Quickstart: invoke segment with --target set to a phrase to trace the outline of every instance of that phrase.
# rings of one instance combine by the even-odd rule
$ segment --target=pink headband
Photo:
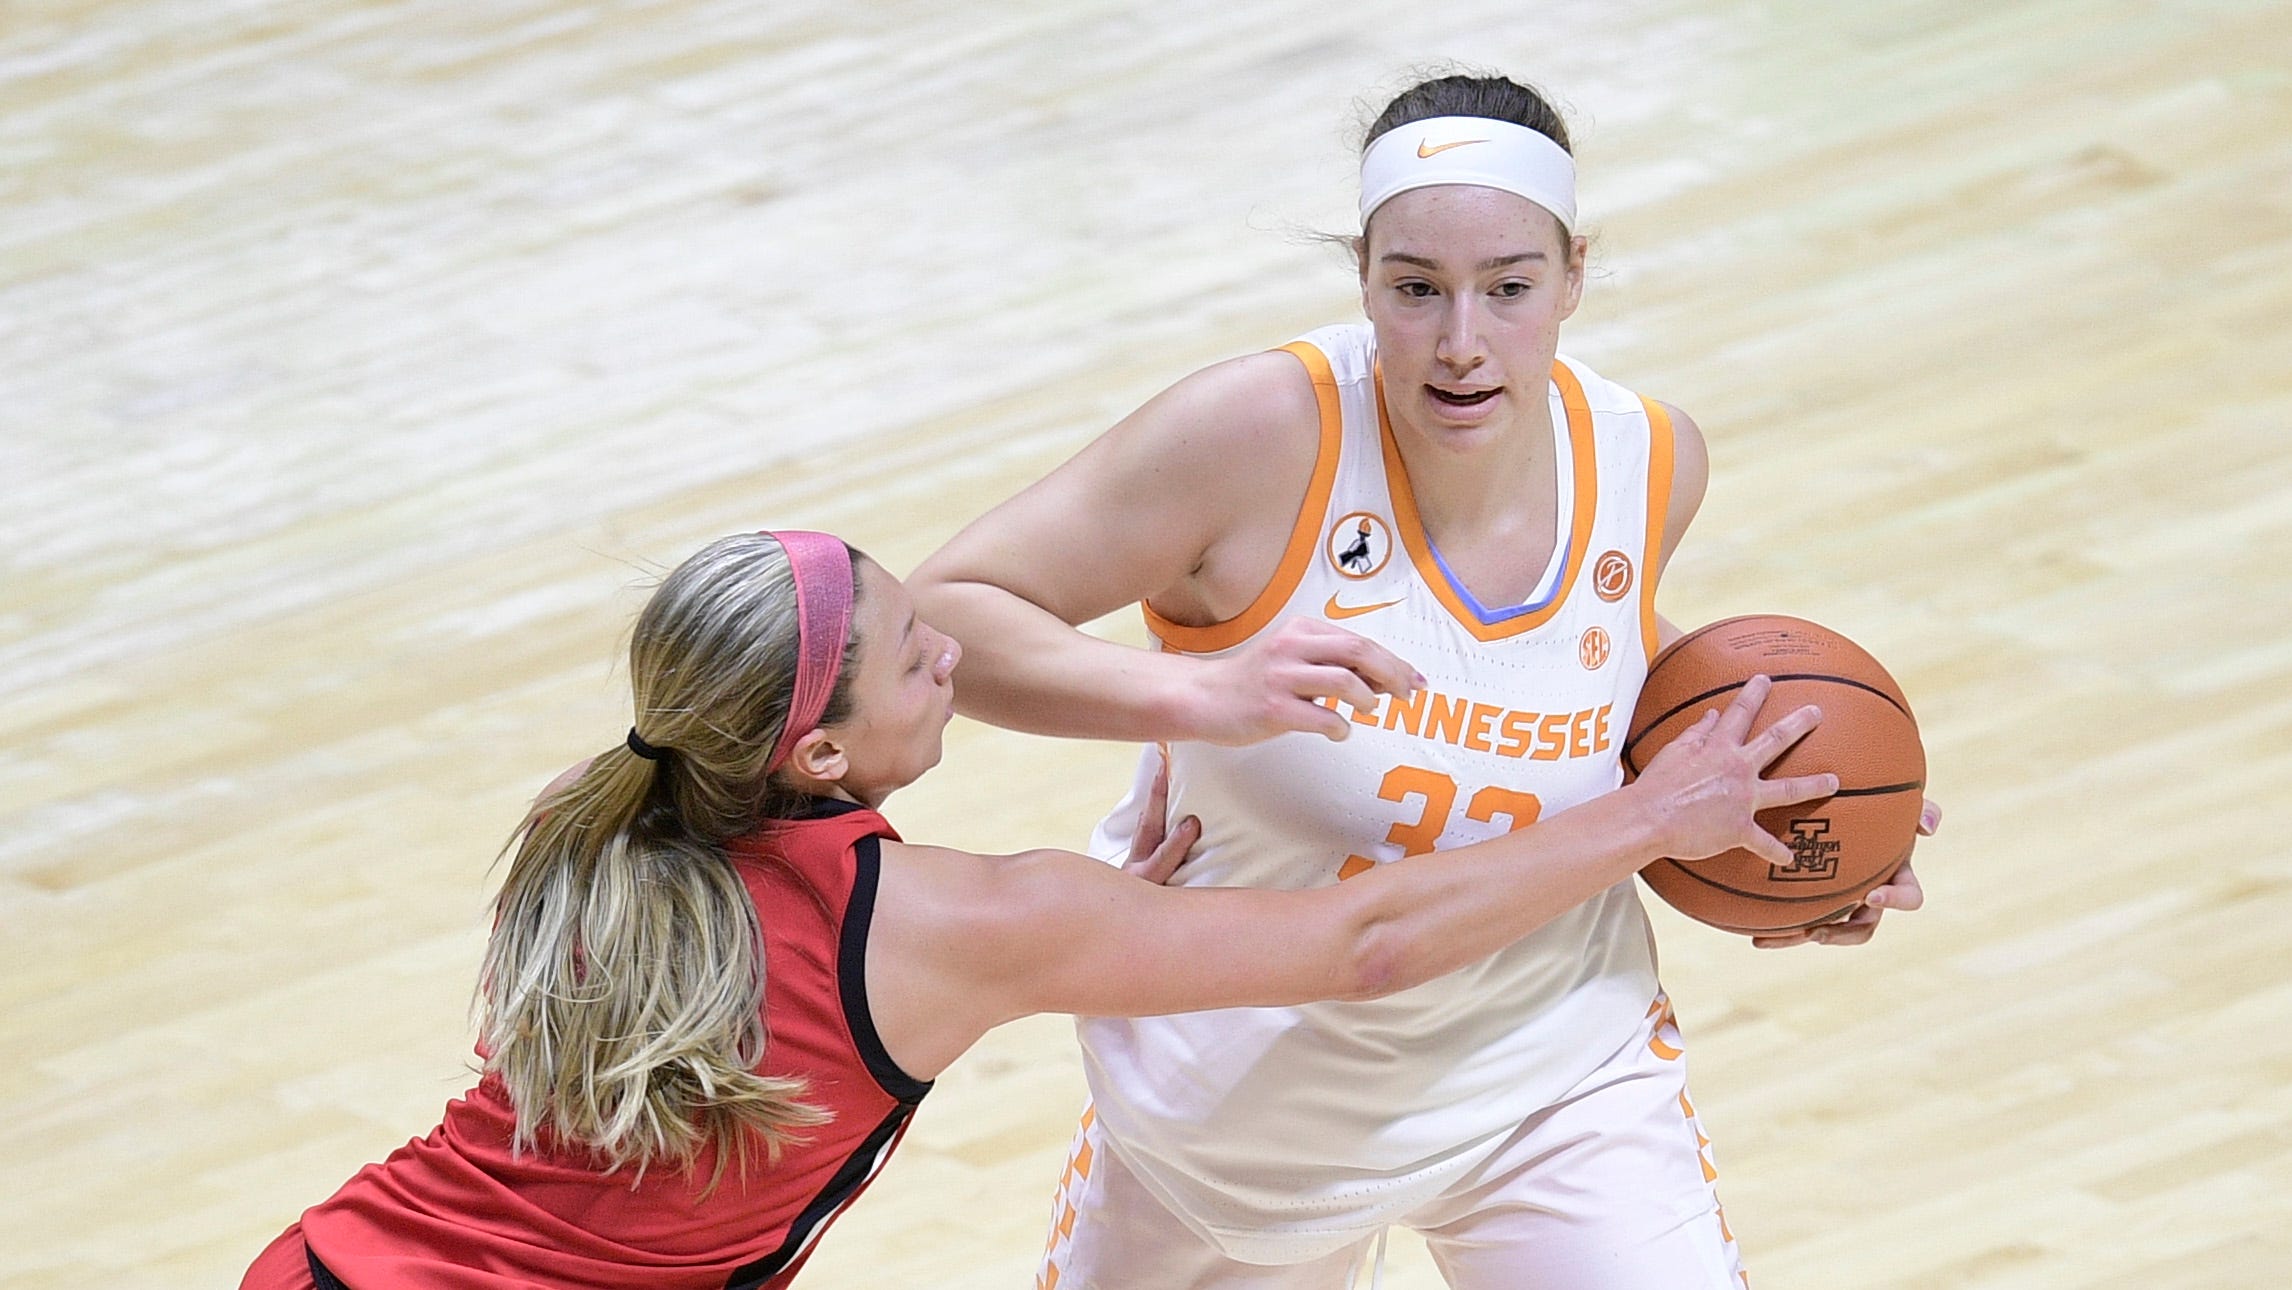
[[[799,656],[792,700],[784,728],[766,766],[767,775],[785,762],[797,740],[818,726],[835,688],[851,623],[854,601],[853,567],[850,551],[840,539],[820,531],[764,531],[780,543],[790,563],[798,603]]]

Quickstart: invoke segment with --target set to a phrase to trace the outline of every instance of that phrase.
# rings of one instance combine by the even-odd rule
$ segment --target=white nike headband
[[[1508,122],[1478,117],[1435,117],[1400,125],[1378,137],[1368,148],[1362,160],[1360,213],[1364,228],[1373,212],[1391,197],[1414,189],[1444,185],[1465,185],[1491,188],[1519,195],[1554,214],[1570,237],[1576,225],[1575,170],[1570,153],[1540,132]]]

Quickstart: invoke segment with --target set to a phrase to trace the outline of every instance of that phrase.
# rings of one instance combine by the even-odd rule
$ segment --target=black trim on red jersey
[[[931,1082],[917,1080],[902,1070],[885,1049],[874,1023],[867,996],[865,973],[866,953],[880,874],[880,837],[870,835],[854,841],[855,877],[841,932],[837,975],[846,1022],[864,1064],[885,1092],[910,1107],[919,1102],[932,1088]]]
[[[305,1242],[306,1262],[315,1286],[319,1290],[350,1290],[347,1286],[339,1280],[309,1247],[306,1238]]]
[[[802,806],[789,818],[795,820],[813,820],[831,818],[857,811],[869,809],[859,804],[842,799],[822,796],[811,796],[806,798]]]
[[[727,1279],[726,1290],[757,1290],[803,1259],[816,1232],[835,1216],[873,1176],[877,1163],[914,1113],[913,1103],[903,1103],[892,1111],[845,1161],[831,1180],[791,1224],[783,1242],[771,1255],[735,1269]]]

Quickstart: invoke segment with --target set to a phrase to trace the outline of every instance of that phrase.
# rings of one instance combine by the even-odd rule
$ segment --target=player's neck
[[[1556,506],[1557,465],[1549,407],[1540,400],[1504,423],[1465,433],[1437,427],[1426,433],[1396,418],[1392,429],[1423,527],[1438,545],[1461,549],[1483,539],[1547,523]]]

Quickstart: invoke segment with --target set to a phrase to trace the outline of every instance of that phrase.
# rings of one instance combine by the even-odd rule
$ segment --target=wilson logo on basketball
[[[1592,626],[1583,633],[1579,641],[1579,657],[1582,664],[1587,670],[1599,670],[1608,660],[1613,650],[1610,635],[1600,626]]]
[[[1349,579],[1366,579],[1381,571],[1392,553],[1391,531],[1381,517],[1368,512],[1353,512],[1342,517],[1332,526],[1325,545],[1325,554],[1332,568]]]
[[[1794,857],[1791,865],[1771,870],[1770,876],[1777,881],[1818,881],[1830,878],[1837,872],[1841,842],[1826,837],[1831,827],[1829,819],[1802,819],[1790,821],[1788,842]]]
[[[1620,601],[1629,593],[1633,584],[1634,573],[1631,559],[1623,551],[1611,549],[1598,557],[1593,570],[1594,590],[1601,600],[1612,602]]]

